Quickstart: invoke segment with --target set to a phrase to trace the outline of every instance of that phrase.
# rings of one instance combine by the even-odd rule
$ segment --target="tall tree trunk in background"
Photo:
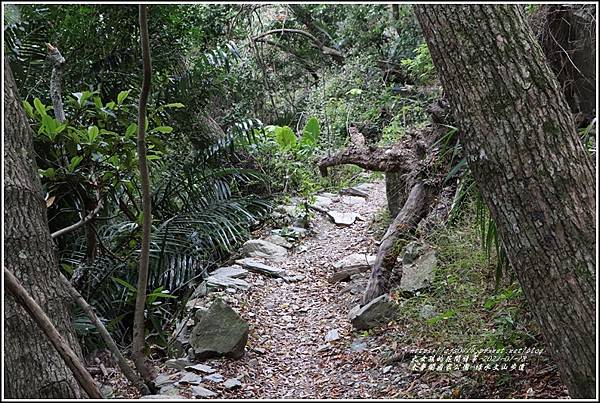
[[[138,132],[137,147],[142,195],[143,223],[143,231],[141,247],[134,318],[132,356],[137,369],[146,381],[151,381],[154,377],[153,372],[148,364],[144,353],[145,339],[145,316],[146,290],[148,281],[149,259],[150,235],[152,219],[149,174],[147,165],[145,131],[147,102],[150,90],[151,72],[151,64],[146,5],[139,5],[139,14],[140,36],[143,64],[143,80],[139,103],[138,118]]]
[[[512,5],[420,5],[415,7],[435,65],[460,127],[460,140],[464,145],[470,169],[496,223],[510,260],[533,312],[542,330],[548,347],[573,398],[595,398],[595,328],[596,272],[595,263],[595,179],[591,160],[579,140],[569,108],[542,51],[518,6]]]
[[[4,179],[5,191],[4,235],[5,267],[15,275],[27,291],[45,311],[72,349],[80,356],[80,349],[72,324],[69,306],[71,300],[59,281],[58,262],[54,252],[46,215],[46,206],[33,151],[32,133],[24,113],[10,66],[5,59],[4,83],[5,175]],[[41,398],[70,399],[86,397],[69,369],[31,317],[19,306],[11,295],[5,294],[4,316],[5,324],[4,345],[5,397],[17,399],[37,399]]]

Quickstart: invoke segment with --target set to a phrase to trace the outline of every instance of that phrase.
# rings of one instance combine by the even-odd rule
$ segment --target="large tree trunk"
[[[32,141],[32,133],[24,113],[10,66],[5,59],[4,85],[5,169],[4,183],[5,187],[4,239],[5,267],[17,277],[27,291],[45,311],[73,350],[80,356],[80,348],[73,328],[68,304],[71,300],[59,281],[58,263],[55,255],[47,221],[44,197],[36,166]],[[86,396],[61,358],[29,315],[17,304],[12,296],[5,294],[5,319],[4,349],[5,397],[16,399],[74,399]]]
[[[595,398],[595,328],[596,273],[595,262],[595,183],[592,163],[579,139],[567,104],[556,80],[519,7],[514,5],[418,5],[416,10],[441,81],[460,126],[460,136],[472,173],[496,223],[511,264],[515,270],[531,308],[542,330],[548,347],[573,398]]]

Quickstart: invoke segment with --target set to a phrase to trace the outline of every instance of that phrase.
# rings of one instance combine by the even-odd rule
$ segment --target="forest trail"
[[[413,379],[404,366],[393,367],[383,363],[381,357],[383,348],[381,337],[353,330],[348,317],[349,310],[359,303],[370,272],[362,273],[349,282],[331,284],[327,280],[334,271],[333,264],[353,253],[376,254],[378,241],[373,222],[386,202],[384,181],[380,180],[360,187],[369,197],[327,194],[333,202],[326,207],[330,211],[359,213],[360,217],[350,226],[335,225],[325,213],[315,212],[308,235],[300,240],[277,265],[287,271],[305,275],[302,281],[289,283],[277,278],[266,277],[251,271],[244,279],[253,286],[246,291],[210,293],[217,294],[238,311],[242,318],[251,325],[245,355],[239,360],[212,359],[201,361],[216,371],[218,380],[213,382],[204,377],[200,385],[215,393],[204,397],[227,398],[373,398],[398,396],[398,389]],[[189,398],[192,390],[181,385],[174,388],[167,386],[168,394]],[[237,378],[242,386],[228,389],[224,386],[223,379]],[[167,368],[165,374],[173,382],[181,377]],[[254,236],[265,239],[270,234],[271,227]]]
[[[367,198],[342,195],[334,198],[329,210],[359,213],[362,219],[347,227],[335,225],[325,214],[317,213],[311,223],[312,232],[291,250],[285,261],[285,269],[305,275],[305,280],[295,283],[287,283],[273,279],[265,279],[264,287],[254,287],[240,300],[240,313],[251,325],[246,355],[240,360],[223,362],[219,371],[226,377],[237,377],[242,381],[243,387],[234,391],[225,391],[223,397],[254,398],[372,398],[384,395],[393,396],[394,392],[379,390],[377,377],[381,378],[381,369],[372,351],[368,349],[364,341],[356,340],[347,312],[356,304],[361,295],[358,289],[349,290],[349,283],[329,284],[326,279],[333,273],[332,264],[352,253],[376,253],[377,243],[371,224],[376,214],[385,204],[385,184],[380,180],[369,187]],[[326,342],[328,331],[333,338],[337,330],[340,339]]]

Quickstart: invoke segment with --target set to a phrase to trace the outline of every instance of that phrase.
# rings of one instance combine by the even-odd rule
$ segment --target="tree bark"
[[[56,329],[48,317],[36,302],[23,287],[12,273],[4,267],[3,271],[6,289],[15,299],[30,315],[45,334],[55,349],[72,372],[79,385],[83,388],[90,397],[96,399],[101,399],[102,396],[94,380],[77,355],[69,346],[64,339]]]
[[[496,223],[510,262],[515,271],[532,310],[541,328],[549,349],[573,398],[595,398],[595,329],[596,273],[595,258],[596,230],[594,172],[591,160],[580,142],[567,104],[555,78],[519,7],[514,5],[420,5],[415,7],[435,65],[460,127],[460,140],[463,145],[471,171]]]
[[[27,291],[46,312],[72,349],[80,356],[80,349],[73,327],[68,304],[70,300],[58,280],[59,276],[58,264],[48,226],[45,203],[35,161],[31,129],[24,113],[10,66],[5,59],[4,82],[4,114],[5,142],[4,155],[5,161],[4,192],[5,213],[4,217],[5,267],[13,273]],[[12,296],[6,294],[4,309],[5,330],[4,345],[5,397],[13,399],[37,399],[41,398],[72,399],[85,397],[85,393],[77,383],[71,372],[36,324],[16,302]]]
[[[150,53],[146,5],[139,5],[139,16],[140,34],[143,64],[143,80],[139,103],[138,118],[138,133],[137,146],[142,193],[143,227],[137,287],[136,301],[134,315],[132,357],[137,369],[147,382],[151,382],[155,376],[147,361],[144,353],[145,339],[145,316],[146,290],[148,281],[150,236],[152,217],[149,177],[146,155],[145,128],[147,103],[150,89],[151,73],[151,58]]]
[[[363,305],[383,294],[389,292],[391,274],[401,250],[397,244],[401,240],[402,236],[407,235],[414,231],[427,210],[427,191],[425,186],[420,182],[413,186],[405,204],[392,223],[386,232],[379,247],[375,263],[362,300]]]

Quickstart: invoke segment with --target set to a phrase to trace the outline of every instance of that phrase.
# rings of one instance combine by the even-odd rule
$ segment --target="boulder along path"
[[[239,359],[220,358],[196,361],[209,366],[210,377],[197,371],[197,378],[189,383],[179,381],[185,375],[189,381],[194,375],[182,369],[164,368],[158,380],[161,395],[180,397],[275,399],[280,398],[382,398],[402,397],[400,390],[413,380],[407,365],[395,366],[385,364],[382,353],[385,336],[382,331],[374,335],[353,329],[347,314],[360,301],[370,270],[353,275],[352,281],[331,283],[328,280],[336,270],[335,263],[355,253],[376,255],[379,240],[374,232],[373,220],[386,203],[385,184],[381,181],[363,184],[358,187],[367,197],[339,194],[325,194],[317,198],[316,206],[324,211],[315,212],[310,231],[289,249],[285,255],[262,260],[297,276],[293,282],[250,272],[242,279],[250,285],[249,289],[231,289],[209,293],[207,297],[219,297],[236,310],[249,325],[249,334],[245,354]],[[356,214],[342,214],[337,218],[355,220],[351,225],[337,225],[325,211]],[[268,240],[271,233],[270,227],[254,237]]]

